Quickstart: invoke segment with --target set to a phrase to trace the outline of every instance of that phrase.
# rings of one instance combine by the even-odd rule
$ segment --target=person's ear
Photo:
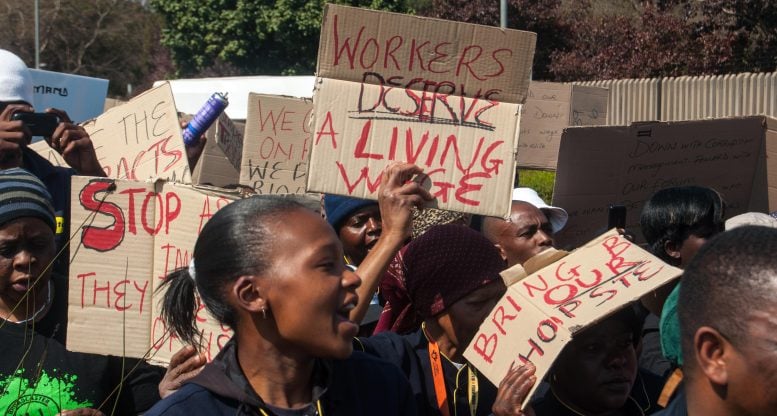
[[[497,249],[498,250],[500,255],[504,261],[507,261],[507,254],[503,247],[498,243],[494,243],[494,245]]]
[[[717,330],[704,326],[697,329],[694,338],[694,350],[697,357],[687,357],[686,359],[696,359],[696,364],[709,380],[716,385],[721,386],[727,385],[728,381],[728,360],[733,351],[733,347]]]
[[[681,259],[681,253],[680,251],[682,247],[682,243],[679,244],[673,241],[669,240],[664,242],[663,248],[665,253],[671,258],[675,259],[679,262]]]
[[[244,275],[237,278],[232,287],[232,295],[238,307],[252,313],[261,313],[268,309],[267,301],[263,296],[263,292],[260,288],[260,280],[258,276],[250,275]]]

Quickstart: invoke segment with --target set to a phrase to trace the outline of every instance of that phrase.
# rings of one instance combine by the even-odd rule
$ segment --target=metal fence
[[[575,84],[608,88],[609,92],[607,125],[624,125],[636,121],[649,121],[656,120],[667,121],[690,120],[709,118],[752,115],[769,115],[777,118],[777,72],[772,73],[746,73],[715,76],[705,76],[662,78],[613,80],[584,82],[575,82]]]

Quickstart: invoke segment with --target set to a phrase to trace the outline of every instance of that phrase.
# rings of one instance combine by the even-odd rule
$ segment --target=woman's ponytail
[[[198,345],[199,340],[197,338],[199,332],[196,326],[195,316],[199,307],[195,281],[188,268],[180,268],[167,275],[163,283],[158,290],[167,287],[161,306],[161,315],[168,329],[172,334],[176,334],[184,343],[191,345]]]

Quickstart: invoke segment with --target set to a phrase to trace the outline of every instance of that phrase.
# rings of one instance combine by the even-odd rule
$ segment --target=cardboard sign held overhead
[[[192,174],[192,183],[198,185],[210,185],[220,187],[228,187],[239,184],[239,171],[241,163],[243,148],[243,129],[235,123],[223,112],[205,134],[207,140],[205,146]]]
[[[307,190],[375,199],[383,168],[392,161],[412,162],[424,169],[426,175],[418,178],[436,198],[431,205],[439,208],[504,217],[509,210],[510,194],[513,185],[520,107],[527,94],[536,36],[532,33],[331,5],[325,9],[318,59],[319,80],[314,96],[313,136]]]
[[[175,339],[170,337],[159,315],[158,302],[164,294],[157,291],[165,275],[178,268],[188,266],[197,236],[204,225],[216,211],[233,200],[228,196],[205,193],[185,185],[162,182],[151,183],[75,176],[72,184],[71,223],[82,225],[70,227],[73,233],[69,281],[68,350],[135,357],[149,357],[154,361],[167,362],[182,345]],[[212,319],[203,309],[197,314],[204,352],[212,357],[230,337],[230,332]]]
[[[659,122],[635,123],[629,126],[567,128],[562,135],[553,201],[553,205],[565,208],[569,214],[568,226],[554,237],[561,247],[573,247],[589,239],[606,226],[608,204],[624,204],[627,209],[626,228],[635,231],[640,241],[639,220],[644,203],[656,192],[667,187],[690,185],[708,186],[720,192],[726,202],[726,213],[728,217],[750,211],[769,212],[777,209],[777,120],[762,116],[679,122]]]
[[[535,364],[537,380],[543,379],[566,344],[578,333],[646,294],[679,277],[681,270],[668,265],[612,230],[575,251],[508,287],[505,294],[483,323],[464,353],[465,358],[497,386],[511,369],[528,361]],[[536,383],[524,403],[528,403],[540,383]]]
[[[97,156],[108,177],[118,179],[144,180],[154,178],[187,183],[191,177],[176,109],[170,86],[166,83],[158,87],[145,92],[123,105],[112,108],[97,118],[83,124],[94,145]]]
[[[608,94],[608,90],[604,88],[545,82],[531,82],[529,89],[529,95],[522,109],[517,161],[518,167],[554,170],[556,169],[561,134],[564,128],[572,126],[606,125]]]
[[[297,194],[304,193],[308,169],[308,159],[311,139],[310,122],[313,106],[311,99],[276,96],[250,93],[248,100],[248,113],[242,163],[240,174],[240,183],[252,188],[259,194]]]

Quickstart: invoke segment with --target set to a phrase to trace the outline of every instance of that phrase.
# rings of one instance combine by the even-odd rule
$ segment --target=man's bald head
[[[516,264],[522,264],[530,258],[553,245],[553,235],[552,226],[545,214],[535,206],[527,202],[513,201],[510,215],[507,220],[494,217],[487,217],[483,219],[482,232],[487,238],[494,243],[510,267]]]

